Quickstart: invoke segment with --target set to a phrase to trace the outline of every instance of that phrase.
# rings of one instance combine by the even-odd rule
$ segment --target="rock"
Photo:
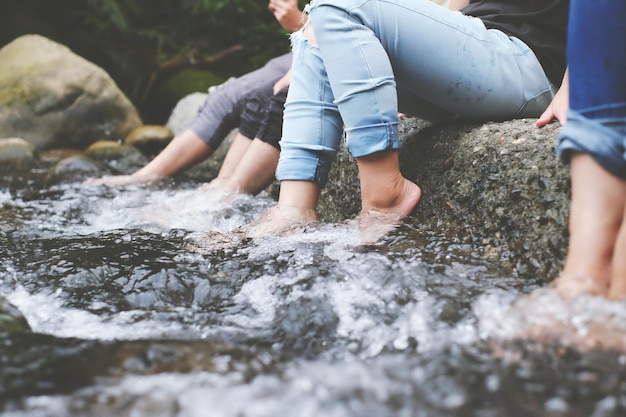
[[[169,128],[165,126],[151,125],[146,125],[135,128],[125,139],[124,144],[136,147],[145,154],[155,154],[159,152],[167,146],[169,142],[173,139],[174,135],[173,131]]]
[[[402,122],[403,147],[400,152],[401,168],[405,176],[415,182],[422,188],[423,196],[414,213],[405,220],[410,225],[426,224],[430,227],[451,232],[460,239],[470,242],[483,248],[486,261],[493,261],[522,276],[555,278],[561,270],[567,247],[567,225],[569,209],[569,177],[567,168],[557,159],[554,149],[559,126],[555,123],[541,129],[536,128],[533,120],[526,119],[480,125],[456,123],[430,127],[411,118]],[[347,151],[341,149],[332,168],[328,184],[321,193],[319,209],[324,220],[340,221],[358,214],[360,207],[360,192],[356,164]]]
[[[178,102],[174,108],[166,124],[176,135],[180,134],[190,125],[197,113],[200,107],[206,99],[207,95],[206,93],[194,93],[184,97],[180,100]]]
[[[27,321],[20,311],[16,307],[0,296],[0,332],[7,333],[17,333],[30,332],[30,327]]]
[[[149,98],[161,104],[164,111],[167,112],[167,109],[171,109],[182,97],[199,92],[206,93],[207,87],[221,84],[225,81],[223,77],[207,70],[195,68],[183,68],[165,75],[157,81],[150,93]],[[168,113],[161,113],[159,117],[166,117]]]
[[[0,139],[0,162],[18,162],[26,160],[32,160],[35,155],[35,147],[31,144],[23,139],[19,138],[8,138],[6,139]]]
[[[88,156],[97,160],[104,160],[106,161],[118,159],[124,156],[126,152],[134,153],[138,150],[128,145],[123,145],[115,141],[105,140],[99,140],[90,145],[83,153]]]
[[[0,137],[18,136],[32,143],[37,149],[60,148],[83,148],[99,139],[119,139],[124,137],[134,128],[142,124],[136,109],[104,70],[73,53],[66,47],[39,35],[24,35],[0,49]]]
[[[91,158],[106,164],[116,173],[129,174],[137,170],[147,164],[148,160],[136,147],[124,144],[120,144],[114,141],[98,141],[89,146],[85,151],[85,155]]]
[[[67,158],[83,154],[82,150],[74,149],[69,149],[54,149],[43,151],[39,153],[39,159],[43,161],[51,163],[55,163]]]
[[[106,172],[106,168],[95,161],[84,155],[72,155],[61,160],[54,165],[49,171],[46,178],[46,182],[49,183],[72,182],[81,181],[90,177],[96,177],[102,175],[103,171]]]

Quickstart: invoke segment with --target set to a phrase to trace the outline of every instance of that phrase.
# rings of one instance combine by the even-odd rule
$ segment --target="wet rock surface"
[[[97,161],[84,155],[72,155],[58,161],[48,172],[46,180],[47,183],[74,182],[81,181],[86,178],[101,175],[101,173],[106,171],[106,166],[97,162]]]
[[[254,359],[252,353],[233,346],[215,344],[210,342],[177,340],[170,341],[148,340],[129,342],[111,341],[107,342],[83,340],[72,338],[57,338],[41,334],[30,333],[18,335],[4,335],[0,345],[0,399],[18,398],[24,394],[33,395],[68,393],[78,388],[94,383],[97,377],[120,377],[124,375],[148,375],[169,372],[180,372],[184,373],[204,371],[218,373],[232,372],[244,362],[248,368],[253,363],[259,372],[266,364]]]
[[[30,328],[26,319],[18,309],[4,298],[0,296],[0,333],[20,333],[29,332]]]

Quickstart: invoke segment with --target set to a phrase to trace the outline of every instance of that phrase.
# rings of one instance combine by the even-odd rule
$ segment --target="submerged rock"
[[[94,143],[85,150],[84,154],[88,157],[100,162],[104,163],[116,173],[129,174],[144,166],[148,162],[148,158],[143,155],[140,150],[133,146],[125,144],[121,144],[115,141],[110,141],[102,140]]]
[[[0,49],[0,133],[0,137],[18,136],[30,142],[38,149],[75,147],[82,148],[99,139],[119,139],[141,124],[141,120],[134,106],[105,71],[72,52],[66,47],[39,35],[24,35]]]
[[[139,341],[115,341],[107,342],[69,338],[61,338],[35,333],[29,333],[0,338],[0,401],[10,399],[15,400],[23,396],[66,393],[91,384],[99,377],[120,377],[124,375],[146,375],[170,372],[185,373],[203,371],[218,373],[226,373],[236,368],[244,368],[250,372],[257,372],[265,365],[246,349],[207,341],[172,340],[156,341],[151,340]]]
[[[54,163],[73,156],[82,155],[83,151],[76,149],[50,149],[52,150],[43,151],[39,153],[39,158],[43,161]]]
[[[17,333],[30,332],[30,327],[26,319],[21,312],[4,298],[0,296],[0,332],[7,333]]]
[[[50,169],[46,178],[46,183],[54,183],[82,181],[87,178],[100,175],[105,169],[105,167],[84,155],[73,155],[59,161]]]

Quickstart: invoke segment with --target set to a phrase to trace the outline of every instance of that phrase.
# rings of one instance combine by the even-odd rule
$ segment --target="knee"
[[[308,41],[310,46],[317,46],[317,40],[316,40],[313,28],[311,24],[307,24],[304,29],[303,31],[303,35]]]

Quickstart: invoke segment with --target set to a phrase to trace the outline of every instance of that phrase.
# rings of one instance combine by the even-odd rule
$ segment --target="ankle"
[[[370,210],[375,210],[384,211],[396,205],[403,197],[407,193],[407,188],[405,184],[405,180],[399,173],[380,182],[364,181],[361,184],[362,206],[363,211]]]
[[[286,181],[282,181],[280,187],[280,193],[278,202],[278,206],[283,210],[293,209],[294,210],[299,210],[303,212],[315,212],[317,204],[319,189],[317,183],[310,181],[302,181],[288,180]]]

